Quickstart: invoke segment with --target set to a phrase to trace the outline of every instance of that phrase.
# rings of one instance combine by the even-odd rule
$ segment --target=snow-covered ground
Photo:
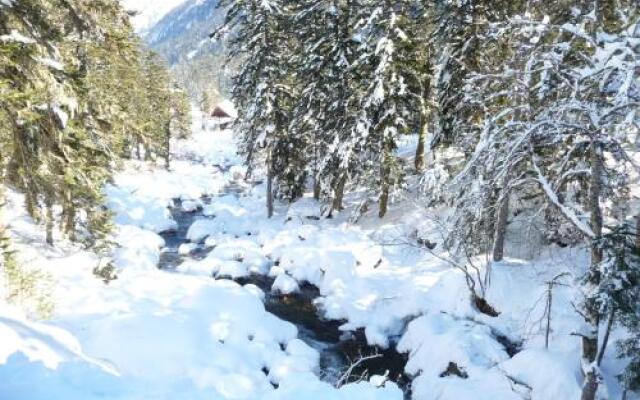
[[[0,302],[0,399],[22,400],[49,399],[253,399],[402,400],[402,391],[379,377],[337,389],[319,379],[319,353],[297,338],[297,327],[265,311],[260,290],[252,285],[242,286],[227,279],[263,273],[275,278],[274,291],[294,293],[304,281],[319,287],[321,296],[315,303],[326,318],[345,321],[342,330],[363,329],[369,342],[382,347],[394,346],[410,355],[406,371],[414,377],[412,398],[422,400],[579,399],[580,390],[579,341],[571,334],[581,327],[571,304],[576,295],[570,284],[556,287],[551,318],[552,328],[549,350],[544,349],[545,282],[557,275],[585,264],[585,252],[574,249],[543,249],[534,261],[510,259],[495,265],[487,299],[501,314],[491,318],[472,309],[462,273],[445,263],[446,254],[431,255],[411,243],[414,231],[438,243],[438,227],[420,205],[407,200],[398,203],[383,222],[369,216],[353,226],[346,211],[331,220],[311,218],[319,215],[320,205],[306,198],[291,206],[279,204],[273,219],[266,219],[263,186],[246,187],[245,195],[224,194],[224,188],[244,175],[230,132],[199,132],[194,122],[194,137],[174,145],[175,160],[170,172],[133,162],[117,175],[115,185],[106,188],[109,206],[115,213],[117,251],[113,255],[119,277],[106,285],[91,273],[100,262],[97,256],[60,240],[54,249],[45,245],[42,231],[21,210],[21,196],[10,193],[10,226],[22,263],[50,274],[55,311],[52,319],[39,322],[19,308]],[[197,207],[203,195],[218,195],[188,231],[189,240],[214,249],[202,260],[188,260],[172,272],[157,270],[163,240],[158,233],[176,226],[167,207],[177,197],[187,210]],[[620,365],[612,356],[602,364],[611,398],[620,398],[614,376]],[[467,377],[443,374],[453,362]],[[522,345],[517,354],[505,347],[505,339]]]

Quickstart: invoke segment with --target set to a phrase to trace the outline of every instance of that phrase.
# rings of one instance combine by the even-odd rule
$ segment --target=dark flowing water
[[[368,345],[363,331],[343,332],[338,327],[345,322],[323,319],[313,301],[321,296],[318,289],[310,285],[302,285],[299,293],[283,296],[271,292],[272,278],[254,275],[247,278],[236,279],[236,282],[243,285],[251,283],[261,288],[265,293],[265,307],[267,311],[297,326],[299,333],[298,337],[320,353],[321,378],[333,384],[352,382],[374,375],[386,375],[400,386],[405,393],[405,398],[409,398],[410,381],[403,373],[407,360],[407,356],[399,353],[392,348],[382,349]],[[174,218],[178,224],[177,230],[161,234],[166,244],[161,255],[159,268],[170,270],[182,263],[185,258],[203,259],[210,250],[200,247],[187,256],[180,255],[177,250],[181,244],[189,242],[186,238],[188,229],[195,220],[205,218],[199,210],[195,212],[183,212],[180,200],[174,200],[174,206],[171,210]],[[345,379],[345,373],[352,364],[363,357],[367,358],[352,369],[349,375]],[[225,194],[232,193],[240,196],[241,189],[233,184]],[[203,198],[205,205],[215,200],[215,198]]]

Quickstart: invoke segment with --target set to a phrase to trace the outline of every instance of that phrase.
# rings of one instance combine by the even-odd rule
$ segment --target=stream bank
[[[298,328],[298,337],[320,354],[320,377],[331,384],[338,385],[358,381],[374,375],[386,376],[403,390],[406,399],[410,398],[410,378],[403,373],[408,359],[407,355],[397,352],[393,345],[386,349],[368,345],[363,329],[352,332],[341,331],[340,326],[346,322],[324,319],[314,303],[321,295],[317,288],[309,284],[303,284],[298,292],[286,296],[271,291],[274,279],[266,276],[253,274],[249,277],[234,279],[240,285],[252,284],[258,287],[265,293],[264,304],[267,311],[286,321],[293,323]],[[180,199],[175,199],[171,211],[173,218],[177,223],[177,229],[160,234],[165,241],[165,247],[162,251],[158,268],[166,270],[173,270],[187,259],[202,260],[212,249],[198,245],[187,255],[180,254],[179,249],[182,244],[188,243],[187,234],[189,228],[196,220],[206,218],[200,208],[190,212],[184,211]],[[240,190],[236,187],[230,187],[224,194],[239,194]],[[204,205],[210,204],[217,198],[208,197],[201,199]]]

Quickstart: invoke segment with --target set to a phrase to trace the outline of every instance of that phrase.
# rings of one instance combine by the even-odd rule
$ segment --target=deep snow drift
[[[382,347],[394,346],[410,355],[405,371],[414,377],[412,398],[446,400],[579,399],[580,390],[579,341],[570,334],[579,329],[580,319],[570,306],[576,295],[570,284],[556,288],[552,313],[553,327],[549,351],[544,349],[543,323],[545,282],[562,272],[585,264],[583,250],[542,249],[533,262],[513,259],[495,265],[487,298],[501,313],[491,318],[472,309],[462,274],[441,259],[410,245],[415,231],[437,243],[440,233],[424,209],[408,200],[398,203],[385,221],[365,217],[358,225],[348,224],[348,210],[331,220],[317,219],[321,207],[310,198],[289,206],[279,203],[274,219],[265,218],[263,185],[249,186],[240,181],[245,173],[236,154],[231,132],[195,132],[191,139],[174,144],[174,162],[170,172],[132,161],[117,177],[115,185],[105,188],[116,225],[114,260],[119,278],[106,285],[91,273],[101,259],[60,240],[56,248],[46,247],[42,233],[20,209],[21,196],[10,194],[10,225],[22,263],[49,273],[53,282],[54,318],[39,322],[14,306],[0,303],[0,399],[261,399],[386,400],[403,399],[398,386],[379,377],[337,388],[319,380],[318,352],[297,338],[297,327],[265,311],[260,290],[251,285],[242,286],[228,279],[263,274],[276,278],[272,289],[284,294],[295,292],[304,282],[318,286],[321,296],[315,303],[324,317],[344,321],[343,331],[363,329],[369,342]],[[191,243],[179,247],[185,255],[197,244],[212,250],[201,260],[188,259],[171,273],[157,268],[164,241],[157,233],[176,227],[168,207],[176,197],[181,199],[184,212],[203,207],[204,217],[195,221],[187,233]],[[611,398],[620,398],[614,376],[621,365],[610,357],[602,364]],[[223,194],[229,184],[244,186],[244,195]],[[455,362],[465,377],[443,373]],[[219,196],[208,206],[200,202],[203,195]]]

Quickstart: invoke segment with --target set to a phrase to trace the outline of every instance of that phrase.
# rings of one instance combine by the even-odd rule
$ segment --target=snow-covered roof
[[[226,99],[221,101],[214,105],[213,110],[218,109],[222,110],[223,111],[232,118],[234,119],[238,117],[238,114],[236,109],[233,103],[229,100]]]

